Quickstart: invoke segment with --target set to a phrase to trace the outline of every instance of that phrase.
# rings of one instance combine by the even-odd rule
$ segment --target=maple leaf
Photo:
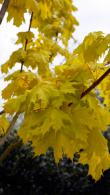
[[[29,32],[20,32],[17,34],[18,38],[18,41],[17,39],[16,44],[18,44],[22,43],[24,46],[27,39],[28,43],[31,42],[34,37],[34,34],[33,33],[28,31]]]
[[[97,62],[95,61],[99,59],[99,57],[101,57],[109,47],[110,43],[110,35],[105,36],[102,32],[99,31],[99,32],[90,33],[88,36],[86,36],[82,44],[80,44],[76,50],[73,52],[76,54],[83,55],[83,57],[86,63],[87,62],[92,62],[90,61]]]
[[[7,99],[11,98],[13,96],[18,96],[25,93],[25,91],[30,89],[34,87],[37,83],[38,79],[36,75],[34,73],[30,72],[25,72],[19,73],[21,72],[17,71],[13,73],[12,74],[7,76],[5,79],[5,81],[11,81],[2,91],[2,98]]]

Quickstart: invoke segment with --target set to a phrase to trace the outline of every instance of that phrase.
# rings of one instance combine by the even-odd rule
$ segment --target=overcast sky
[[[105,33],[110,33],[110,0],[74,0],[74,2],[77,8],[78,8],[78,12],[75,13],[76,17],[78,20],[80,24],[77,28],[75,33],[74,36],[78,41],[79,43],[83,40],[84,36],[88,34],[89,32],[98,31],[102,31]],[[12,23],[8,23],[7,25],[5,18],[0,28],[0,64],[4,63],[8,58],[12,52],[12,51],[17,49],[17,48],[14,43],[16,40],[16,35],[18,31],[25,31],[27,30],[28,22],[30,21],[27,21],[27,24],[22,25],[19,29],[13,26]],[[0,90],[2,87],[3,83],[1,80],[0,85]],[[2,75],[0,75],[0,78],[2,78]]]
[[[78,11],[76,14],[76,15],[78,19],[80,24],[75,34],[78,38],[80,40],[82,40],[83,37],[90,32],[95,31],[103,31],[105,33],[110,33],[110,0],[74,0],[76,7],[77,5]]]

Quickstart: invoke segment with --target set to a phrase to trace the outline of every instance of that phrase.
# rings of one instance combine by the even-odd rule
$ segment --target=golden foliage
[[[90,33],[78,47],[71,53],[67,50],[68,42],[72,37],[75,27],[78,23],[73,14],[76,10],[72,0],[41,0],[37,1],[33,0],[11,0],[9,4],[7,21],[13,20],[14,24],[17,26],[21,25],[24,20],[24,13],[33,13],[32,27],[38,30],[38,35],[36,38],[31,31],[18,33],[18,39],[16,44],[21,44],[21,48],[12,53],[12,54],[7,62],[1,66],[2,73],[8,73],[17,63],[22,64],[25,69],[30,68],[30,71],[16,71],[10,75],[6,76],[5,81],[10,82],[2,92],[2,96],[5,100],[4,107],[5,113],[12,115],[17,112],[24,113],[24,120],[19,130],[19,134],[22,138],[24,142],[31,140],[36,154],[44,153],[50,145],[54,148],[56,161],[65,153],[72,159],[74,153],[82,149],[80,161],[89,164],[89,173],[97,180],[101,175],[103,170],[107,169],[110,165],[110,157],[106,141],[102,134],[110,123],[110,114],[109,110],[110,98],[110,77],[108,76],[97,88],[105,99],[105,102],[108,106],[101,104],[96,95],[96,90],[94,90],[81,99],[82,92],[90,86],[90,84],[108,69],[105,65],[109,60],[110,56],[109,52],[110,42],[110,35],[105,35],[101,32]],[[55,68],[52,68],[53,61],[59,53],[65,60],[60,64],[55,64]],[[8,128],[8,124],[5,119],[1,117],[0,120],[0,128],[5,130]],[[100,57],[106,54],[105,59],[100,64],[99,61]],[[25,48],[25,43],[28,46]]]

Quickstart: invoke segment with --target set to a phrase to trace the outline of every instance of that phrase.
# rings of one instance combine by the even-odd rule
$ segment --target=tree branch
[[[0,25],[2,22],[4,17],[9,5],[10,0],[4,0],[4,1],[1,8],[0,13]]]
[[[88,88],[82,93],[80,99],[81,97],[81,99],[85,96],[98,85],[102,82],[102,81],[110,72],[110,67],[104,74],[99,77],[99,79],[98,79]]]
[[[33,11],[31,14],[29,25],[28,31],[29,33],[31,28],[33,16]],[[28,39],[26,39],[24,49],[24,51],[26,51],[28,42]],[[23,68],[24,62],[21,63],[21,68],[20,72],[24,71],[23,70]]]

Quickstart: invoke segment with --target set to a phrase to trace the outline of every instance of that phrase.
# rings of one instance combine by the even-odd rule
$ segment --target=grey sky
[[[110,33],[110,0],[74,0],[74,2],[78,9],[78,12],[76,12],[76,16],[79,21],[80,24],[75,33],[76,38],[80,41],[84,38],[84,36],[88,34],[89,32],[98,31],[103,31],[105,33]]]

